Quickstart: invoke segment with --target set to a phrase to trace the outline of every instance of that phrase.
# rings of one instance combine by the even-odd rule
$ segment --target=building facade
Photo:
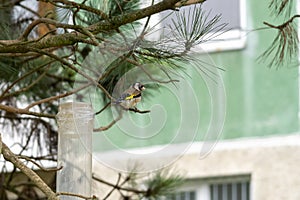
[[[278,69],[268,67],[272,57],[264,61],[257,59],[271,44],[277,33],[276,30],[255,30],[264,27],[263,21],[280,24],[281,20],[271,15],[268,6],[268,2],[236,0],[229,1],[223,4],[212,0],[211,5],[203,8],[208,10],[210,6],[215,9],[212,14],[223,13],[225,22],[229,23],[230,29],[222,37],[205,45],[195,47],[193,55],[203,61],[186,66],[186,71],[179,78],[181,82],[177,86],[171,85],[164,85],[157,91],[150,90],[151,95],[145,97],[139,108],[150,109],[151,113],[147,115],[128,114],[114,127],[106,133],[94,136],[94,159],[93,172],[115,181],[114,175],[116,171],[127,171],[128,163],[139,162],[144,166],[142,173],[172,166],[184,173],[186,180],[184,184],[170,199],[193,200],[231,200],[300,199],[300,171],[298,166],[300,162],[299,109],[299,82],[298,59],[294,58]]]

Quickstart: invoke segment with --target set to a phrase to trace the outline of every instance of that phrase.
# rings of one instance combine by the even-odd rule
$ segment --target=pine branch
[[[0,41],[0,53],[27,53],[28,48],[41,49],[65,46],[72,45],[79,42],[86,42],[86,38],[90,37],[85,33],[90,33],[94,35],[99,33],[108,31],[115,30],[121,26],[160,12],[165,10],[172,9],[176,3],[181,0],[164,0],[160,2],[151,6],[126,13],[116,16],[109,18],[111,19],[105,20],[99,21],[99,22],[87,27],[78,27],[75,25],[68,25],[53,21],[49,19],[43,19],[39,21],[36,21],[30,26],[33,27],[42,22],[48,23],[48,22],[59,27],[68,27],[77,30],[70,33],[67,33],[49,36],[37,41],[38,40],[32,40],[25,42],[19,39],[15,40],[4,40]],[[22,38],[26,37],[28,35],[27,32],[31,32],[32,28],[30,28],[24,32]]]
[[[40,70],[49,64],[53,62],[54,61],[49,61],[51,62],[48,62],[43,65],[37,67],[29,71],[15,80],[11,83],[7,87],[2,93],[0,96],[0,100],[4,100],[2,99],[9,97],[7,96],[11,96],[11,94],[7,94],[9,91],[11,89],[18,83],[22,80],[29,76],[31,76],[31,75],[39,70]]]
[[[52,53],[41,50],[40,49],[32,48],[29,47],[28,50],[31,51],[39,53],[43,55],[50,56],[48,57],[53,58],[60,62],[62,64],[66,66],[75,72],[79,74],[101,89],[106,96],[110,99],[112,100],[114,99],[104,87],[90,76],[82,71],[72,64],[60,57]]]
[[[272,60],[269,65],[270,67],[274,65],[279,66],[283,63],[286,58],[291,58],[294,56],[296,56],[298,48],[299,40],[297,32],[295,25],[293,22],[295,19],[300,17],[300,15],[295,15],[290,18],[290,19],[283,23],[279,25],[273,25],[267,22],[264,22],[264,24],[271,28],[278,30],[278,34],[277,35],[268,49],[259,56],[258,60],[266,61],[268,58],[272,56]]]
[[[288,17],[290,15],[293,3],[294,0],[271,0],[269,6],[269,7],[276,16],[278,16],[285,12]]]

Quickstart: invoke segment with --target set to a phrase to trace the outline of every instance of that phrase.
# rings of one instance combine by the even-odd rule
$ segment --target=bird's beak
[[[142,86],[141,89],[142,91],[146,89],[145,86]]]

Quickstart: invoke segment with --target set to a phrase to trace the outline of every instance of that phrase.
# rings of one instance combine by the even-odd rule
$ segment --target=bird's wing
[[[126,100],[132,99],[134,95],[132,94],[127,93],[123,93],[117,100],[117,102],[120,102]]]
[[[133,93],[129,94],[131,93],[124,93],[119,97],[117,101],[120,102],[120,101],[129,100],[136,98],[141,97],[141,93],[140,92],[137,92]]]

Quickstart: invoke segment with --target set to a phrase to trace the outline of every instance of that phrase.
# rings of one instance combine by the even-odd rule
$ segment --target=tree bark
[[[86,42],[86,40],[89,36],[85,33],[97,34],[101,32],[105,32],[109,31],[114,30],[121,26],[135,21],[165,10],[173,9],[180,5],[181,6],[189,5],[189,1],[171,0],[164,0],[160,2],[151,6],[121,15],[112,17],[108,19],[100,21],[90,26],[81,28],[83,31],[76,30],[70,33],[55,35],[50,36],[39,39],[35,39],[28,41],[18,39],[14,40],[4,40],[0,41],[0,53],[25,53],[29,52],[31,48],[38,49],[45,49],[55,47],[60,47],[65,46],[72,45],[79,42]],[[200,3],[206,0],[193,0],[192,3]],[[58,24],[62,29],[64,25],[57,22],[57,26]],[[70,28],[71,25],[65,24],[66,28]],[[79,29],[78,26],[74,26],[74,29]],[[52,25],[56,26],[54,23]],[[181,2],[180,4],[177,2]]]

